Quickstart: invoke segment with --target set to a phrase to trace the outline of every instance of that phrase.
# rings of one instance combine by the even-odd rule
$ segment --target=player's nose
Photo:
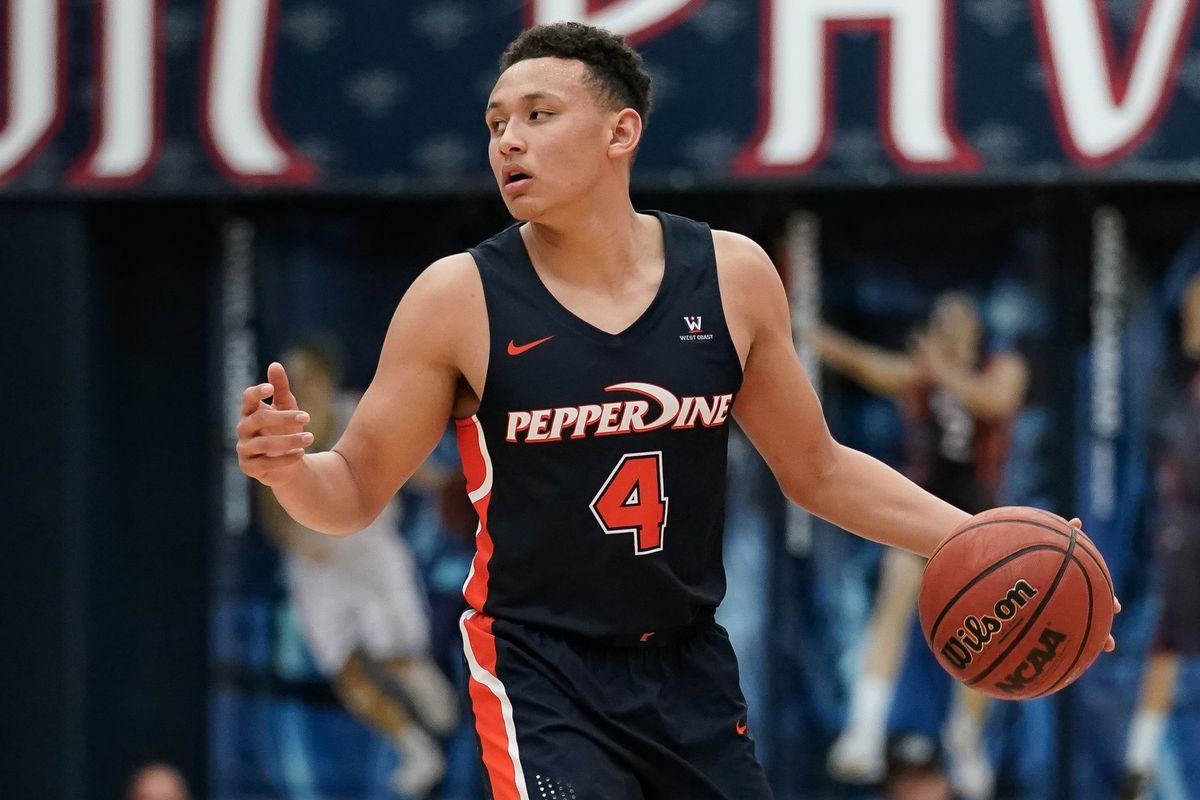
[[[524,141],[517,130],[515,125],[507,125],[501,135],[498,144],[499,151],[503,154],[508,154],[521,153],[525,152],[525,146]]]

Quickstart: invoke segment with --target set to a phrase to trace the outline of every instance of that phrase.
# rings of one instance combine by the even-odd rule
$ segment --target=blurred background
[[[751,446],[733,434],[723,622],[737,647],[758,750],[780,800],[979,797],[1080,800],[1200,798],[1199,523],[1200,382],[1200,44],[1194,0],[261,0],[0,0],[0,310],[8,449],[5,460],[4,665],[0,798],[192,797],[197,798],[481,798],[474,736],[462,705],[463,666],[456,625],[474,530],[452,441],[439,448],[370,535],[382,558],[334,552],[288,524],[238,470],[232,448],[239,393],[279,357],[304,370],[296,394],[323,403],[327,438],[370,379],[391,312],[413,278],[434,259],[473,245],[510,223],[487,170],[482,113],[502,48],[524,25],[561,19],[588,21],[625,34],[647,58],[657,100],[635,171],[634,202],[751,235],[772,253],[791,295],[797,341],[837,438],[920,476],[932,376],[920,398],[866,376],[870,356],[917,360],[912,334],[936,332],[948,291],[963,313],[948,340],[975,342],[962,368],[983,374],[1003,355],[1026,376],[1011,409],[963,421],[973,447],[998,443],[969,457],[992,501],[1078,515],[1108,560],[1125,610],[1116,620],[1117,653],[1104,655],[1077,684],[1047,699],[987,706],[974,739],[954,736],[952,690],[901,606],[890,606],[880,549],[789,508]],[[320,586],[342,567],[360,587],[363,564],[386,564],[376,595],[337,596],[393,615],[398,643],[383,656],[348,638],[321,641]],[[901,612],[882,700],[861,700],[872,615]],[[828,755],[847,731],[869,744],[865,771]],[[831,335],[848,348],[838,358],[823,344]],[[146,795],[151,780],[175,794]]]

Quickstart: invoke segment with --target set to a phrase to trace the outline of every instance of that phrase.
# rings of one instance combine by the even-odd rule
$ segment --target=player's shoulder
[[[776,291],[780,285],[778,274],[772,260],[762,246],[748,236],[725,230],[713,229],[712,233],[718,276],[722,286],[744,296],[757,297],[763,293]]]
[[[481,292],[481,283],[475,261],[470,252],[460,252],[439,259],[430,264],[415,280],[406,294],[407,300],[424,304],[451,304],[467,301]]]
[[[474,260],[469,253],[461,252],[434,261],[416,278],[400,300],[395,316],[396,321],[411,331],[419,331],[431,346],[440,346],[445,353],[458,353],[465,343],[487,336],[487,314],[482,285]]]
[[[422,351],[457,367],[482,348],[486,351],[487,335],[487,315],[482,286],[474,260],[469,253],[461,252],[434,261],[419,274],[401,299],[393,319],[392,331],[407,343],[406,352],[410,355],[418,350],[411,342],[420,341]]]

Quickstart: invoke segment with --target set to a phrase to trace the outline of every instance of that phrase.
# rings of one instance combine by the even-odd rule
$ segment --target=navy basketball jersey
[[[656,211],[664,232],[665,269],[658,292],[644,313],[624,331],[614,335],[591,326],[559,304],[537,276],[516,225],[470,250],[481,275],[490,329],[489,361],[480,406],[473,418],[457,420],[459,445],[469,494],[480,519],[476,553],[464,591],[468,604],[485,615],[586,637],[629,637],[688,626],[711,614],[726,591],[722,560],[727,439],[731,407],[743,375],[722,311],[711,232],[706,225]]]

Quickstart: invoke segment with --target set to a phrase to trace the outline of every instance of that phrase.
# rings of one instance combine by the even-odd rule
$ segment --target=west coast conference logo
[[[694,316],[686,316],[683,318],[688,332],[680,335],[680,341],[710,341],[714,338],[712,334],[704,334],[702,326],[702,318],[699,314]]]
[[[733,398],[732,394],[680,397],[665,388],[650,383],[627,382],[606,386],[605,392],[628,392],[649,399],[635,399],[524,411],[509,411],[507,422],[506,441],[531,443],[550,442],[599,436],[648,432],[669,426],[673,429],[690,429],[698,426],[719,427],[727,421]]]

